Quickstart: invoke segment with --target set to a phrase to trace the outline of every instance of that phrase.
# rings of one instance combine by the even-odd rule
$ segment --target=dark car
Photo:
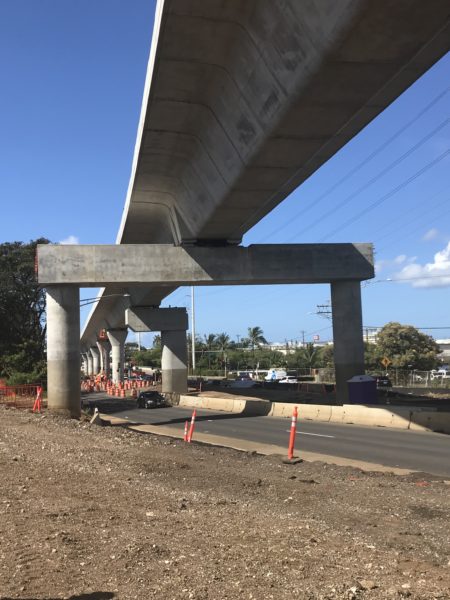
[[[376,384],[377,388],[383,388],[392,387],[392,383],[388,376],[379,375],[374,377],[376,381]]]
[[[153,408],[158,408],[167,406],[165,399],[159,392],[155,391],[144,391],[146,392],[141,392],[137,398],[137,408],[144,408],[148,409]]]

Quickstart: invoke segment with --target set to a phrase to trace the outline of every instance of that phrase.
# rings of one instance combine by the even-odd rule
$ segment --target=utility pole
[[[329,300],[326,304],[322,304],[316,305],[317,310],[316,313],[317,315],[322,316],[328,319],[332,319],[332,312],[331,303]]]
[[[301,330],[302,338],[302,347],[306,346],[305,345],[305,335],[306,331],[305,330]]]
[[[191,333],[192,355],[192,373],[194,376],[196,368],[195,345],[195,307],[194,290],[194,286],[191,286]]]

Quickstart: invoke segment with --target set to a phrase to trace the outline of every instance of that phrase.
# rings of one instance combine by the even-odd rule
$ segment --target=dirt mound
[[[449,486],[437,478],[370,473],[318,463],[282,464],[279,459],[134,433],[120,428],[103,427],[0,408],[0,538],[0,599],[149,599],[323,599],[450,598]]]

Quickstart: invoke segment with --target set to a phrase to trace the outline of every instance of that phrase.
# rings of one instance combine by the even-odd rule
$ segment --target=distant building
[[[333,343],[332,342],[326,341],[303,342],[295,340],[291,340],[291,341],[283,343],[278,343],[276,342],[262,345],[261,348],[264,348],[266,350],[270,350],[279,352],[284,355],[293,354],[297,350],[304,346],[306,347],[307,343],[312,343],[314,347],[323,347]]]
[[[437,339],[435,340],[439,347],[441,351],[440,358],[446,361],[450,361],[450,339]]]

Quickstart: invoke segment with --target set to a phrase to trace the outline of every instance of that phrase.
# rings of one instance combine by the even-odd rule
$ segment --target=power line
[[[396,282],[413,281],[417,281],[427,279],[450,279],[450,272],[447,274],[436,275],[424,276],[419,276],[407,278],[390,278],[373,280],[373,281],[367,279],[366,284],[369,285],[377,283],[387,283]]]
[[[260,241],[265,241],[272,237],[288,226],[294,221],[301,217],[314,208],[323,200],[336,190],[340,186],[354,175],[379,154],[389,145],[394,141],[412,125],[415,123],[425,114],[450,91],[450,85],[439,94],[417,114],[414,118],[409,121],[399,129],[389,138],[364,159],[348,172],[337,182],[331,186],[324,192],[290,218],[283,224],[276,229],[270,234]],[[300,234],[306,231],[302,230]]]
[[[436,158],[428,163],[421,169],[390,191],[358,213],[346,221],[341,225],[328,234],[322,237],[319,241],[322,242],[330,238],[367,214],[367,213],[376,208],[399,192],[440,162],[450,154],[450,149],[448,149]]]
[[[323,216],[319,216],[313,223],[298,232],[287,241],[290,241],[314,227],[322,223],[324,219],[329,217],[339,211],[356,197],[366,190],[372,185],[381,179],[385,175],[396,167],[418,149],[422,146],[441,130],[449,124],[450,118],[447,118],[437,127],[430,132],[394,161],[361,186],[356,190],[350,194],[342,201],[337,204]]]
[[[437,203],[433,206],[430,207],[430,201],[443,192],[449,189],[449,185],[425,200],[426,202],[425,210],[422,210],[419,214],[405,222],[404,215],[401,215],[396,218],[390,220],[388,227],[395,224],[400,221],[402,222],[400,226],[396,226],[394,230],[386,233],[374,239],[377,243],[381,240],[396,234],[398,233],[399,229],[403,229],[418,220],[424,218],[424,215],[428,214],[444,205],[448,205],[450,198],[446,198],[442,201]],[[414,208],[423,208],[424,202],[421,197],[420,204]],[[447,214],[448,210],[441,213],[438,218],[441,218],[443,214]],[[423,227],[424,223],[422,223],[420,227],[414,230],[415,231]],[[426,224],[431,221],[425,220]],[[413,208],[410,212],[414,210]]]

